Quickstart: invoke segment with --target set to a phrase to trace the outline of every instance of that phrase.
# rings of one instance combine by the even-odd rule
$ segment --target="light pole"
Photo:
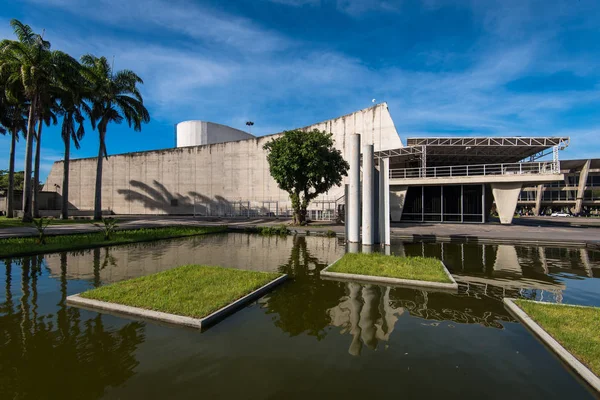
[[[250,121],[247,121],[246,124],[249,128],[249,133],[252,134],[251,130],[253,125],[254,125],[254,122]]]

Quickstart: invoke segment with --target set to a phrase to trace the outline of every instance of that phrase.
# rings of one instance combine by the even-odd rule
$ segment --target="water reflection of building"
[[[452,294],[397,287],[393,288],[373,285],[366,285],[350,282],[346,282],[346,295],[340,299],[340,303],[327,311],[331,320],[331,325],[342,328],[340,333],[352,336],[348,352],[353,355],[360,355],[364,345],[373,350],[377,348],[380,342],[388,342],[401,315],[405,315],[432,321],[445,321],[463,324],[476,324],[488,327],[502,329],[505,322],[513,322],[514,320],[505,309],[501,299],[479,293],[475,290],[467,293]]]
[[[397,244],[391,249],[395,253],[401,255],[435,257],[443,260],[455,277],[463,290],[476,292],[499,297],[512,296],[537,298],[551,295],[557,301],[562,301],[562,292],[567,288],[557,274],[567,272],[576,276],[591,277],[600,275],[600,252],[584,248],[566,248],[469,243],[423,243],[405,243]]]
[[[294,247],[294,237],[265,236],[231,233],[227,234],[212,235],[111,247],[66,253],[68,269],[67,274],[69,279],[98,279],[104,283],[108,283],[150,274],[183,265],[194,264],[215,265],[236,268],[266,271],[277,271],[280,266],[288,263],[290,255]],[[324,263],[331,262],[343,254],[344,250],[343,244],[337,240],[321,237],[306,237],[306,245],[311,254]],[[60,254],[49,254],[45,256],[45,263],[54,275],[60,275]]]

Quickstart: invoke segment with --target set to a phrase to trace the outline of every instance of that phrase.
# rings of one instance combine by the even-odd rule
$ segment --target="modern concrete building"
[[[532,215],[549,214],[555,211],[562,211],[578,215],[600,215],[600,159],[581,159],[577,160],[562,160],[560,164],[561,172],[566,178],[561,181],[557,181],[543,185],[530,185],[524,186],[519,197],[518,206],[519,212]]]
[[[335,187],[312,203],[308,216],[313,219],[332,219],[344,204],[356,214],[365,203],[369,213],[365,220],[373,224],[363,223],[363,237],[367,233],[368,243],[377,243],[390,221],[485,222],[494,201],[502,223],[510,223],[523,186],[540,185],[565,181],[565,173],[558,158],[558,151],[568,145],[569,139],[557,137],[516,137],[408,138],[404,147],[385,103],[384,103],[337,118],[301,128],[305,130],[319,129],[331,133],[344,158],[351,161],[351,168],[344,184],[350,184],[347,200],[344,187]],[[291,212],[288,194],[280,190],[270,175],[263,145],[281,134],[257,137],[230,127],[203,121],[187,121],[176,125],[176,148],[109,156],[104,168],[102,191],[104,212],[118,214],[189,214],[213,216],[286,216]],[[82,212],[93,209],[96,162],[94,158],[71,160],[70,169],[70,200],[72,208]],[[54,164],[45,186],[46,191],[61,191],[63,161]],[[360,225],[348,225],[349,236],[360,236]],[[365,190],[384,193],[376,198],[364,197]],[[373,163],[360,152],[374,153]],[[541,157],[552,155],[551,161],[539,161]]]

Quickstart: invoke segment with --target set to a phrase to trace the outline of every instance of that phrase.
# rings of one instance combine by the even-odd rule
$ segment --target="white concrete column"
[[[348,214],[348,219],[345,224],[348,224],[348,232],[347,241],[357,243],[360,241],[360,165],[360,134],[352,134],[350,137],[350,150],[349,163],[350,167],[349,174],[349,195],[347,200]]]
[[[373,234],[373,243],[378,244],[382,242],[380,224],[380,209],[379,211],[381,193],[380,186],[380,176],[381,160],[379,160],[379,166],[374,168],[374,178],[373,176],[374,183],[373,208],[374,206],[373,217],[373,224],[372,228]]]
[[[362,245],[372,245],[374,241],[374,231],[373,233],[374,218],[374,148],[372,144],[367,144],[362,147],[363,159],[363,180],[362,185],[363,189],[362,216]]]
[[[379,202],[378,213],[379,225],[378,223],[379,231],[379,242],[387,246],[390,246],[390,199],[389,176],[389,158],[380,159],[379,180]]]
[[[491,183],[491,187],[501,224],[511,224],[517,204],[518,199],[522,186],[522,182],[505,182],[503,183]]]

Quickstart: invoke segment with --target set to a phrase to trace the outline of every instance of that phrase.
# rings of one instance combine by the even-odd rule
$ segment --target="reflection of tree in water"
[[[61,261],[60,297],[56,314],[38,314],[38,278],[40,274],[41,258],[24,258],[21,262],[21,293],[20,304],[16,304],[13,291],[18,289],[11,279],[15,262],[6,259],[5,300],[0,306],[0,398],[97,398],[102,396],[106,387],[121,385],[134,374],[133,370],[138,364],[134,354],[137,346],[144,341],[144,323],[132,322],[117,328],[105,328],[102,315],[93,313],[90,319],[83,318],[79,309],[66,306],[67,288],[66,254],[62,253]]]
[[[338,304],[340,299],[344,294],[344,285],[337,282],[319,279],[319,272],[327,266],[311,255],[307,249],[306,237],[294,236],[292,251],[288,263],[280,267],[280,272],[288,274],[292,277],[292,281],[287,283],[270,294],[266,305],[267,313],[274,314],[274,322],[276,326],[293,336],[304,333],[316,337],[320,340],[326,336],[325,328],[330,325],[330,317],[327,311]]]

